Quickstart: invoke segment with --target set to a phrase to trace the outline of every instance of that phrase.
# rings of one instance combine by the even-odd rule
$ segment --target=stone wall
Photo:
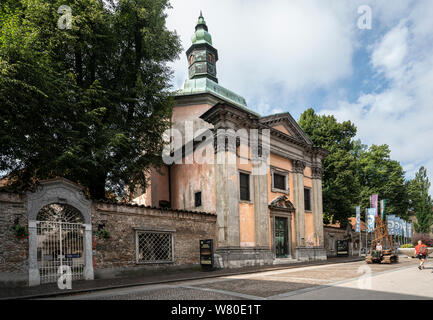
[[[4,284],[11,283],[27,283],[28,275],[28,239],[17,239],[11,229],[17,221],[21,225],[26,227],[28,226],[27,217],[25,195],[1,192],[0,195],[0,283]]]
[[[199,266],[199,239],[215,239],[215,233],[216,215],[207,213],[193,212],[177,210],[170,210],[146,207],[135,205],[121,205],[98,202],[93,204],[93,228],[95,232],[101,226],[110,233],[110,239],[100,239],[94,236],[94,264],[96,277],[108,277],[122,273],[160,268]],[[136,242],[135,233],[137,228],[141,229],[169,231],[173,232],[174,248],[174,262],[161,264],[137,264],[136,257]]]
[[[110,234],[110,239],[101,239],[93,235],[93,264],[96,277],[112,277],[117,276],[123,272],[150,270],[157,268],[179,268],[195,266],[199,267],[199,239],[215,239],[216,215],[208,213],[154,208],[135,205],[112,204],[99,202],[92,202],[92,229],[93,233],[102,225]],[[16,238],[11,228],[17,220],[23,226],[28,227],[27,202],[26,195],[0,192],[0,286],[28,284],[29,278],[29,242],[27,238],[21,240]],[[158,230],[169,230],[173,233],[174,253],[174,262],[165,264],[137,264],[136,257],[135,232],[136,228]]]
[[[349,239],[349,256],[359,256],[360,246],[365,249],[366,243],[366,236],[365,231],[363,231],[360,239],[359,233],[355,232],[349,228],[345,229],[327,226],[324,226],[324,245],[327,257],[333,257],[337,256],[337,241],[342,240]],[[369,234],[369,240],[373,239],[372,238],[372,234]],[[360,243],[361,239],[361,244]]]

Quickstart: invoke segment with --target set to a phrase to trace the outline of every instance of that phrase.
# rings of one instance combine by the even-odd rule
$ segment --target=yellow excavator
[[[387,225],[385,221],[379,216],[375,220],[375,224],[376,226],[373,232],[373,239],[371,243],[370,251],[365,258],[366,264],[379,263],[385,264],[398,263],[398,255],[394,253],[393,246],[393,238],[389,235]],[[383,248],[380,252],[375,249],[379,241]]]

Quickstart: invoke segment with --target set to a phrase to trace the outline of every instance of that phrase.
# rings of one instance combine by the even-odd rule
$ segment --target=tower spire
[[[201,10],[195,29],[195,32],[192,38],[192,45],[186,52],[189,63],[189,79],[206,78],[218,82],[216,75],[216,62],[218,59],[218,53],[212,44],[212,38],[210,34]]]

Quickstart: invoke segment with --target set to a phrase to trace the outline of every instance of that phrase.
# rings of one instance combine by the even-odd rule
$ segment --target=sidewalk
[[[163,271],[146,271],[142,276],[127,277],[108,279],[98,279],[86,281],[82,280],[77,281],[73,281],[71,290],[59,290],[56,283],[47,284],[33,287],[0,287],[0,300],[7,299],[23,299],[39,297],[47,297],[66,294],[70,294],[110,289],[134,286],[192,280],[251,273],[283,269],[298,268],[308,266],[362,261],[365,258],[355,257],[342,257],[330,258],[326,261],[312,262],[303,262],[271,266],[253,267],[248,267],[236,269],[224,269],[213,271],[202,271],[198,269]]]

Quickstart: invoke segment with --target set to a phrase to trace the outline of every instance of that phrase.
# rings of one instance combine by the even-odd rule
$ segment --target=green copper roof
[[[176,96],[192,95],[197,94],[205,93],[209,93],[223,100],[233,104],[243,109],[248,112],[260,117],[259,114],[249,109],[247,106],[245,99],[241,96],[221,86],[217,83],[207,78],[199,78],[197,79],[189,79],[185,81],[183,88],[176,92]]]
[[[200,16],[197,23],[196,27],[196,31],[192,38],[192,43],[194,44],[207,43],[212,46],[212,38],[208,31],[208,29],[205,21],[203,17],[201,12],[200,11]]]

